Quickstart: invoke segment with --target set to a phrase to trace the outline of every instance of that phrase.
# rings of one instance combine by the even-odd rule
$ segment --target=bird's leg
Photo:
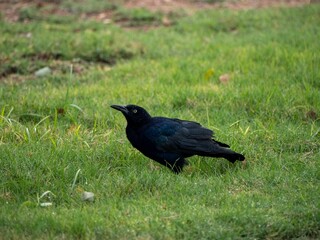
[[[186,161],[182,158],[180,157],[176,159],[173,164],[169,162],[166,160],[165,159],[166,165],[167,167],[171,169],[174,173],[178,174],[183,170],[183,166],[184,166]]]

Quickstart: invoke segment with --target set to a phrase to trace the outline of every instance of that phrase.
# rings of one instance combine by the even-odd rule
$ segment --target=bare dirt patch
[[[270,7],[294,7],[303,5],[308,4],[310,4],[310,0],[257,0],[259,1],[251,0],[239,0],[241,1],[227,2],[223,3],[223,6],[228,8],[237,10],[248,9],[254,9]]]
[[[124,6],[127,8],[145,8],[151,11],[159,11],[164,13],[168,13],[180,10],[188,11],[186,12],[191,13],[198,10],[212,8],[217,6],[217,4],[211,4],[201,1],[192,1],[172,0],[129,0]]]
[[[196,11],[214,8],[227,8],[237,10],[262,8],[287,6],[292,7],[318,2],[318,0],[237,0],[239,1],[231,0],[210,1],[190,0],[128,0],[124,2],[123,7],[128,9],[143,8],[153,12],[161,12],[166,14],[181,10],[191,14]],[[18,21],[20,18],[21,10],[26,8],[33,7],[38,10],[42,10],[47,14],[52,14],[64,16],[74,14],[67,11],[60,6],[61,1],[46,1],[36,0],[32,1],[28,0],[17,1],[13,0],[5,1],[0,0],[0,11],[3,18],[8,21]],[[112,10],[98,12],[85,14],[88,18],[94,18],[108,23],[113,16],[113,12]]]
[[[212,1],[214,3],[209,3],[210,1],[196,1],[188,0],[190,1],[180,0],[130,0],[123,5],[128,8],[145,8],[154,11],[170,12],[175,11],[181,9],[185,10],[189,12],[193,12],[199,10],[211,8],[217,8],[244,9],[251,9],[267,7],[291,6],[298,6],[310,3],[310,0],[254,0],[222,1]]]
[[[85,17],[106,23],[114,22],[123,27],[129,29],[149,30],[159,26],[169,26],[173,25],[177,17],[177,12],[178,14],[190,15],[197,11],[208,9],[219,9],[223,8],[235,10],[257,9],[271,7],[293,7],[310,4],[310,0],[223,0],[210,1],[200,0],[129,0],[124,3],[123,7],[126,9],[145,9],[154,13],[160,13],[162,16],[160,20],[146,22],[141,24],[137,24],[127,17],[117,18],[117,14],[113,11],[107,11],[85,15]]]

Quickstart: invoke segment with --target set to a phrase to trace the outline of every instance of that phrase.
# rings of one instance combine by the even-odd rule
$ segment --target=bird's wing
[[[183,121],[178,119],[174,119],[180,126],[175,133],[175,134],[170,137],[168,143],[167,148],[176,150],[180,151],[185,154],[194,154],[197,152],[207,152],[211,151],[212,145],[213,131],[209,129],[202,127],[199,123],[187,121]]]
[[[188,155],[188,154],[192,155],[198,152],[208,152],[212,151],[213,143],[216,141],[212,140],[213,138],[213,131],[209,129],[204,128],[198,123],[190,121],[185,121],[177,119],[172,119],[162,118],[152,124],[152,127],[150,127],[145,131],[146,135],[146,138],[154,144],[158,150],[163,151],[179,153]],[[219,142],[215,142],[219,145],[222,146]],[[227,144],[223,146],[228,147]]]

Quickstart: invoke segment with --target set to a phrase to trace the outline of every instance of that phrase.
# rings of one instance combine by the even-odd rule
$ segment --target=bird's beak
[[[121,113],[127,114],[128,113],[128,109],[124,106],[118,105],[111,105],[111,108],[113,108],[117,110],[123,112]]]

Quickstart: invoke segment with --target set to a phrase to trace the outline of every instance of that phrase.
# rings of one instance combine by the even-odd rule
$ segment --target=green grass
[[[34,19],[27,23],[0,22],[0,59],[1,63],[0,108],[0,238],[11,239],[75,238],[80,239],[290,239],[315,239],[320,237],[320,171],[319,166],[320,150],[320,79],[320,24],[319,5],[311,5],[302,8],[276,9],[234,12],[225,10],[204,11],[181,19],[171,27],[162,27],[148,31],[126,30],[112,24],[107,25],[81,20],[56,21]],[[233,165],[222,159],[195,157],[189,159],[191,163],[181,175],[176,175],[146,158],[130,146],[125,135],[125,120],[121,114],[111,109],[109,105],[133,103],[143,106],[152,114],[197,121],[214,130],[218,140],[230,144],[234,150],[245,153],[248,163],[244,166],[238,163]],[[52,67],[52,74],[38,79],[33,72],[45,66]],[[83,202],[80,197],[84,190],[95,193],[95,201],[91,203]],[[220,83],[219,76],[227,73],[231,77],[227,84]],[[40,207],[42,202],[53,202],[52,207]],[[46,190],[50,193],[40,197]]]

